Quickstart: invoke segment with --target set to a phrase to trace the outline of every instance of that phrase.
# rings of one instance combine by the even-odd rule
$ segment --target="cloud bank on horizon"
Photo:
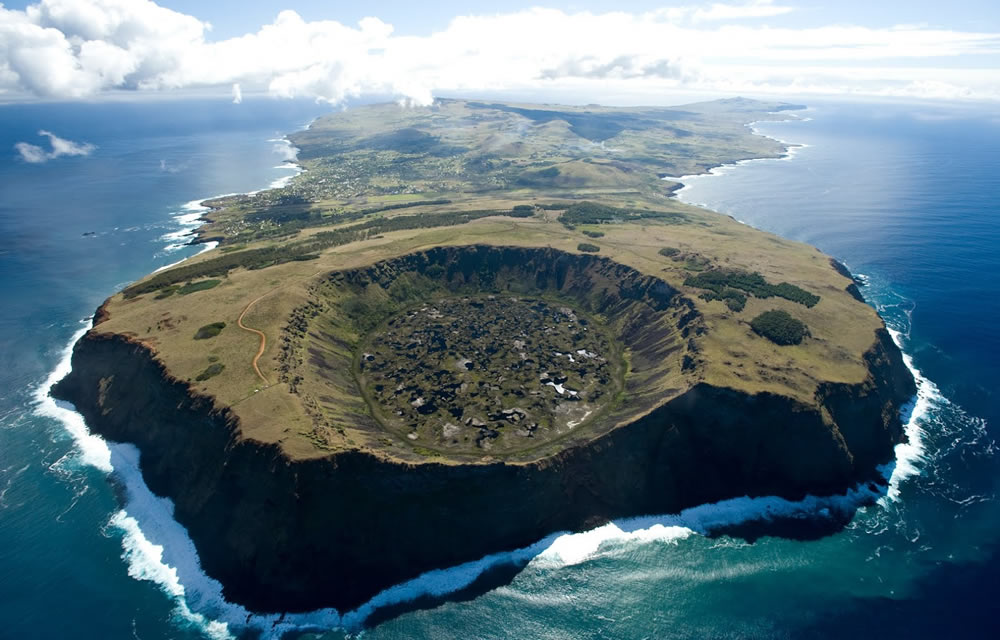
[[[914,25],[879,28],[842,24],[791,29],[767,26],[766,19],[796,11],[781,0],[748,0],[666,8],[646,12],[574,13],[542,8],[492,15],[454,17],[445,29],[426,36],[396,36],[392,26],[372,16],[351,27],[332,20],[306,21],[292,10],[281,11],[272,23],[240,37],[212,41],[210,24],[147,0],[42,0],[19,11],[0,7],[0,97],[32,96],[53,99],[80,99],[118,90],[146,92],[204,88],[231,88],[234,103],[240,102],[244,92],[264,92],[281,97],[310,97],[333,103],[368,94],[395,95],[404,103],[429,104],[436,92],[578,88],[654,96],[673,90],[777,95],[825,94],[985,100],[1000,100],[1000,33],[974,32]]]

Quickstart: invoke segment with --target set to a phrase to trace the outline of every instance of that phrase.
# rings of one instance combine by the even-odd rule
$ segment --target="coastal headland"
[[[72,373],[54,387],[53,395],[72,402],[95,434],[138,446],[143,477],[154,493],[171,498],[198,551],[204,571],[223,584],[226,597],[256,611],[350,610],[390,586],[424,573],[530,544],[554,531],[587,529],[618,517],[675,512],[694,505],[745,495],[831,495],[881,478],[878,471],[904,437],[898,411],[914,394],[913,380],[877,313],[862,301],[848,272],[823,253],[671,198],[678,185],[662,179],[748,158],[781,156],[782,143],[751,134],[746,122],[784,117],[791,105],[734,99],[670,108],[572,107],[444,100],[424,109],[377,104],[323,117],[292,137],[304,172],[280,189],[214,200],[195,241],[219,241],[219,247],[134,283],[105,301],[74,351]]]

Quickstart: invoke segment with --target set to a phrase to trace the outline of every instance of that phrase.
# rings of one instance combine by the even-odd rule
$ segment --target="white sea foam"
[[[164,547],[150,542],[136,520],[123,509],[113,515],[108,524],[120,531],[123,537],[123,558],[126,562],[129,576],[137,580],[145,580],[157,583],[176,604],[175,615],[183,621],[199,628],[210,638],[221,640],[233,638],[226,623],[209,619],[202,614],[191,611],[185,599],[186,591],[179,578],[177,571],[162,561]]]
[[[884,467],[889,485],[886,495],[880,498],[880,503],[884,505],[891,501],[899,501],[901,484],[905,479],[920,474],[921,465],[925,460],[924,431],[922,425],[934,403],[948,402],[940,393],[935,384],[922,375],[913,363],[912,357],[903,351],[902,356],[904,363],[914,377],[917,389],[917,393],[913,400],[902,410],[901,418],[904,423],[904,432],[908,441],[895,446],[895,460]],[[898,331],[889,328],[889,333],[897,346],[903,350],[902,334]]]
[[[269,184],[268,189],[276,189],[285,187],[298,175],[305,170],[296,165],[287,165],[275,168],[289,169],[294,171],[289,175],[278,178]]]
[[[687,174],[679,176],[663,176],[663,180],[682,183],[685,185],[674,193],[679,194],[689,188],[689,183],[712,176],[721,176],[729,173],[737,168],[751,163],[774,162],[783,162],[792,160],[802,150],[810,147],[806,143],[792,143],[773,138],[771,138],[786,145],[785,150],[779,157],[749,158],[712,167],[705,172],[696,174]],[[704,203],[690,203],[700,206],[705,206]]]
[[[725,175],[739,167],[751,163],[792,161],[803,149],[810,148],[808,144],[788,141],[760,132],[756,126],[761,121],[753,121],[745,125],[753,134],[776,141],[785,147],[784,153],[777,157],[750,158],[723,164],[709,168],[706,172],[695,174],[687,174],[679,176],[663,176],[663,180],[683,183],[682,187],[675,192],[676,196],[689,189],[692,182],[709,177]],[[794,117],[783,122],[808,122],[813,118]],[[707,206],[707,203],[702,203],[686,201],[690,204],[698,206]]]
[[[201,203],[211,198],[204,198],[184,203],[172,217],[174,221],[180,228],[162,235],[159,239],[168,243],[162,250],[161,254],[172,254],[189,246],[189,238],[202,223],[202,215],[211,209]],[[157,271],[174,266],[180,262],[176,262],[156,270]]]
[[[39,413],[61,420],[80,448],[82,462],[109,473],[121,481],[126,493],[126,507],[113,515],[108,523],[122,534],[123,557],[133,578],[156,582],[175,603],[177,620],[199,627],[212,638],[225,638],[242,629],[251,629],[274,639],[290,631],[341,628],[357,631],[376,610],[426,596],[442,597],[469,586],[489,570],[506,565],[528,565],[551,568],[575,565],[633,544],[676,543],[686,538],[744,522],[790,518],[821,518],[848,512],[881,498],[874,487],[858,487],[841,496],[821,497],[809,496],[798,502],[776,497],[736,498],[683,510],[678,514],[621,519],[583,533],[554,533],[528,547],[492,555],[450,568],[432,571],[383,591],[357,609],[341,615],[333,608],[298,614],[254,614],[223,599],[221,585],[203,573],[196,550],[184,527],[174,520],[172,501],[153,495],[141,478],[138,449],[128,444],[110,444],[88,432],[81,416],[66,405],[57,405],[47,394],[49,386],[70,372],[71,347],[85,330],[76,332],[61,361],[37,393]],[[899,483],[918,472],[922,453],[919,422],[930,401],[939,396],[934,386],[914,369],[907,356],[907,364],[918,378],[918,395],[906,425],[909,442],[896,448],[897,461],[888,472],[890,487],[887,497],[897,500]]]
[[[230,629],[251,628],[272,638],[293,630],[343,628],[356,631],[375,610],[426,596],[440,597],[469,586],[484,573],[499,566],[530,563],[544,567],[570,566],[584,562],[606,551],[635,543],[665,542],[674,543],[696,534],[704,534],[720,527],[753,520],[768,520],[778,517],[813,517],[851,509],[870,502],[875,496],[871,489],[856,489],[843,496],[821,498],[810,496],[798,503],[774,497],[739,498],[691,508],[674,515],[622,519],[583,533],[555,533],[523,549],[495,554],[448,569],[432,571],[381,592],[363,606],[342,616],[331,608],[303,614],[252,614],[242,607],[224,601],[220,584],[202,573],[197,553],[185,529],[173,519],[173,504],[152,494],[143,482],[139,468],[139,451],[129,444],[108,444],[87,432],[79,415],[65,407],[58,415],[84,451],[82,461],[114,474],[126,488],[126,508],[114,514],[109,523],[123,535],[123,557],[133,578],[156,582],[175,603],[178,619],[200,627],[213,638],[230,637]],[[50,377],[51,382],[69,371],[68,356]]]
[[[218,246],[218,241],[209,241],[201,245],[201,250],[193,255],[199,255],[213,249]],[[180,264],[187,260],[187,257],[180,260],[155,269],[153,273],[156,273],[171,268]],[[182,245],[186,247],[190,245]]]
[[[203,215],[212,209],[202,203],[215,199],[240,195],[253,196],[268,190],[286,187],[297,176],[305,170],[295,163],[298,151],[287,139],[275,138],[267,141],[275,143],[272,150],[285,161],[271,168],[291,172],[274,180],[263,189],[241,193],[227,193],[194,200],[184,203],[172,217],[179,229],[164,234],[160,239],[167,243],[162,250],[162,254],[172,254],[189,246],[188,239],[203,222]],[[184,260],[159,268],[158,271],[178,264]]]
[[[174,507],[170,500],[155,496],[144,483],[139,468],[140,451],[130,444],[113,443],[109,446],[114,475],[126,489],[126,507],[112,516],[109,524],[122,534],[123,558],[128,566],[129,575],[136,579],[156,582],[175,603],[175,613],[180,620],[201,627],[213,638],[230,638],[229,624],[237,620],[245,622],[248,612],[241,607],[225,604],[220,584],[204,575],[197,554],[185,528],[174,519]]]
[[[869,504],[877,498],[876,490],[868,487],[856,487],[844,495],[827,497],[807,496],[798,502],[772,496],[736,498],[689,508],[678,514],[640,517],[617,520],[587,532],[559,535],[532,562],[547,566],[564,566],[578,564],[599,555],[602,551],[619,548],[630,543],[675,542],[693,535],[707,535],[718,529],[748,522],[781,519],[829,518],[837,514],[850,513],[862,505]]]
[[[871,488],[857,488],[843,496],[806,498],[795,503],[778,497],[738,498],[688,509],[674,515],[622,519],[583,533],[555,533],[523,549],[495,554],[451,568],[432,571],[381,592],[364,605],[341,616],[335,609],[325,609],[303,614],[254,614],[223,599],[221,584],[203,574],[195,547],[184,528],[174,520],[172,502],[153,495],[143,481],[139,469],[139,452],[129,444],[109,444],[88,432],[82,418],[67,405],[53,401],[47,394],[49,386],[70,372],[71,347],[86,329],[76,332],[56,368],[36,394],[39,413],[61,420],[76,442],[83,462],[116,476],[126,489],[127,505],[111,517],[109,524],[122,534],[123,556],[132,578],[156,582],[175,603],[178,622],[197,626],[212,638],[232,637],[230,632],[250,628],[270,638],[295,630],[343,628],[356,631],[376,610],[425,596],[442,597],[468,586],[490,569],[510,564],[555,567],[575,565],[631,544],[676,543],[692,535],[708,533],[720,527],[749,521],[782,518],[814,518],[852,510],[879,497]],[[917,379],[919,392],[905,425],[909,442],[896,448],[897,461],[888,472],[890,488],[884,499],[897,499],[900,482],[918,472],[922,453],[920,420],[932,400],[940,397],[933,385],[918,373],[907,355],[906,362]],[[893,332],[898,344],[900,334]]]
[[[109,448],[103,439],[89,432],[82,416],[68,403],[57,401],[49,395],[49,391],[54,384],[70,373],[72,366],[71,361],[74,344],[86,333],[89,327],[89,320],[87,325],[78,330],[64,349],[57,365],[45,380],[34,393],[35,413],[59,421],[73,439],[80,453],[81,462],[105,472],[110,472],[112,468]]]
[[[193,235],[195,230],[203,224],[203,215],[212,209],[202,204],[206,201],[240,194],[228,193],[194,200],[184,203],[172,216],[174,222],[178,225],[179,229],[162,235],[159,239],[168,243],[157,256],[168,255],[190,246],[190,239]],[[199,254],[216,247],[219,243],[212,241],[203,244]],[[157,268],[154,273],[173,267],[185,261],[187,258]]]

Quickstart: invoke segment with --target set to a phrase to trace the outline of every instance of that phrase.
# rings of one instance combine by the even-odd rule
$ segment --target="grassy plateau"
[[[785,118],[790,105],[733,99],[668,108],[605,108],[442,100],[425,109],[376,104],[325,116],[290,137],[304,171],[283,188],[211,200],[198,241],[218,240],[219,247],[131,284],[109,301],[95,332],[124,335],[149,347],[171,374],[238,415],[242,437],[279,446],[292,459],[315,458],[354,448],[414,463],[536,459],[616,429],[701,382],[749,393],[771,392],[813,404],[818,385],[828,382],[858,383],[867,376],[863,357],[881,324],[876,312],[847,293],[851,281],[831,266],[829,257],[809,246],[749,228],[724,215],[680,203],[671,196],[679,183],[663,177],[699,173],[722,163],[783,154],[780,142],[751,134],[748,121]]]

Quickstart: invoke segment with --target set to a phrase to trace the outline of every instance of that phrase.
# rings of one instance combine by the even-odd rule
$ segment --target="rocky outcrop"
[[[839,273],[852,281],[844,290],[861,303],[866,303],[858,287],[859,280],[855,278],[844,264],[831,257],[830,262],[831,266]]]
[[[410,464],[388,461],[357,451],[292,462],[277,447],[242,439],[235,415],[171,376],[150,350],[126,337],[90,332],[74,348],[72,373],[54,387],[52,395],[74,403],[93,431],[111,440],[134,443],[141,451],[142,474],[151,490],[174,501],[176,519],[188,529],[206,573],[222,582],[227,598],[259,611],[297,611],[332,606],[344,611],[358,606],[384,588],[427,571],[476,559],[490,553],[527,545],[556,530],[579,530],[621,516],[674,512],[693,505],[744,495],[780,495],[794,500],[808,494],[838,494],[858,482],[879,481],[875,466],[891,460],[893,445],[903,439],[898,410],[914,393],[913,381],[888,333],[880,331],[866,357],[870,375],[862,385],[821,385],[812,406],[775,394],[752,395],[700,383],[639,419],[590,442],[528,464]]]

